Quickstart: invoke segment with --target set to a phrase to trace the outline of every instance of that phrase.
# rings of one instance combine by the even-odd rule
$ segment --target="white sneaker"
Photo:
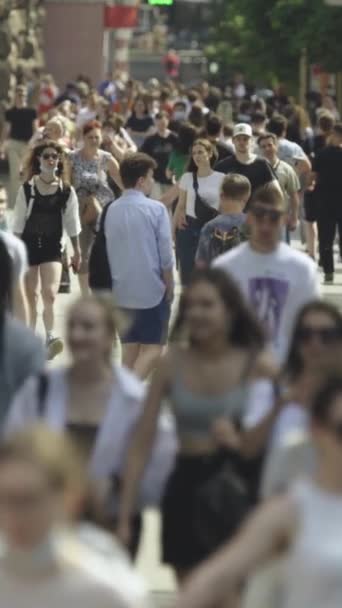
[[[63,342],[60,338],[56,337],[52,337],[47,340],[47,347],[48,353],[47,357],[49,361],[53,359],[63,351],[64,345],[63,347]]]

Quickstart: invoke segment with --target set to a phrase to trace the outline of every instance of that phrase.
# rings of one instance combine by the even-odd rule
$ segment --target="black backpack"
[[[70,186],[65,185],[63,188],[60,188],[61,196],[60,205],[61,203],[61,208],[62,212],[64,212],[66,208],[66,204],[70,196],[71,190]],[[24,192],[27,206],[29,206],[30,202],[31,199],[34,198],[34,190],[31,185],[30,182],[25,182],[23,185]]]
[[[112,290],[112,278],[107,253],[106,245],[105,228],[104,230],[106,216],[109,208],[113,201],[110,201],[104,208],[101,215],[99,226],[90,254],[89,261],[89,286],[93,291],[108,290]]]

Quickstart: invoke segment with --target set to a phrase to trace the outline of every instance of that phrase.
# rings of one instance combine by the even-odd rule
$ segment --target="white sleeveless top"
[[[334,494],[325,492],[317,487],[313,482],[303,480],[294,485],[291,493],[298,509],[299,519],[299,528],[293,545],[288,555],[285,586],[284,608],[341,608],[342,604],[342,494]]]

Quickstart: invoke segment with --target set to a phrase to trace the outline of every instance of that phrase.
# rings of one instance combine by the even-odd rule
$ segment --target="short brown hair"
[[[257,189],[253,195],[249,209],[251,210],[253,206],[258,204],[258,203],[279,209],[280,210],[285,211],[285,204],[284,197],[281,190],[279,185],[274,181],[272,181],[261,187]]]
[[[221,193],[224,197],[229,198],[235,200],[246,200],[250,197],[251,191],[251,184],[248,178],[240,174],[231,173],[225,176],[222,183],[221,188]]]
[[[134,188],[141,177],[146,177],[149,170],[156,170],[157,165],[153,158],[146,154],[138,152],[127,156],[122,162],[120,166],[120,175],[125,188]]]
[[[260,145],[262,141],[266,140],[267,139],[272,139],[274,143],[277,143],[277,136],[273,133],[269,132],[265,132],[260,135],[257,140],[258,145]]]

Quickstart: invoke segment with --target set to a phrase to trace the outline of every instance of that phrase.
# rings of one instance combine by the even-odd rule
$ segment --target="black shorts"
[[[128,343],[151,345],[162,345],[166,344],[168,333],[168,329],[170,314],[170,305],[165,296],[158,305],[152,308],[144,309],[122,309],[129,319],[133,320],[128,330],[121,339],[123,344]]]
[[[62,250],[61,239],[57,240],[52,238],[42,237],[41,239],[35,238],[22,238],[25,244],[27,249],[29,266],[38,266],[42,264],[54,262],[62,262]]]

